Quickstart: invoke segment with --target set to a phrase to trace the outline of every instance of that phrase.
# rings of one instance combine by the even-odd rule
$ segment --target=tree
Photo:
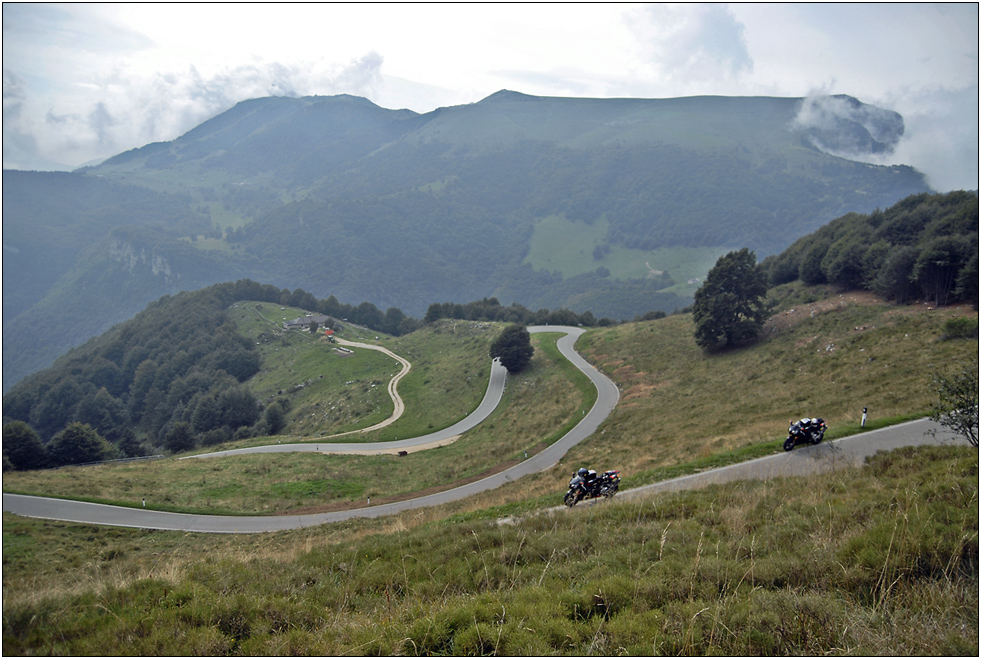
[[[872,285],[872,289],[877,293],[889,299],[895,300],[897,304],[906,304],[913,288],[912,273],[919,254],[918,250],[914,247],[906,246],[899,246],[892,250],[881,267]]]
[[[912,276],[920,285],[924,293],[930,297],[940,306],[946,305],[950,294],[953,290],[959,273],[970,257],[971,251],[976,249],[965,236],[942,236],[932,240],[925,244],[914,266]]]
[[[266,423],[269,434],[274,435],[278,433],[286,424],[285,413],[281,405],[278,401],[273,401],[266,409],[263,417]]]
[[[526,327],[519,325],[510,325],[504,329],[490,347],[490,357],[495,358],[500,358],[501,362],[510,373],[517,373],[527,367],[531,360],[534,350],[531,344],[530,335]]]
[[[164,439],[164,446],[172,452],[176,453],[189,450],[195,448],[195,438],[189,423],[178,421],[170,428]]]
[[[955,293],[959,299],[970,302],[975,310],[978,310],[979,298],[978,292],[979,278],[979,255],[976,247],[967,263],[958,275],[957,284]]]
[[[826,278],[821,266],[821,264],[830,246],[830,242],[826,239],[818,239],[805,251],[800,261],[799,270],[799,279],[808,285],[813,285],[826,283]]]
[[[692,308],[696,343],[703,348],[710,349],[741,344],[757,337],[771,311],[765,301],[766,291],[766,274],[756,262],[755,253],[744,248],[737,252],[730,252],[719,259],[695,294]]]
[[[951,369],[936,372],[932,383],[939,399],[931,414],[931,418],[946,428],[964,436],[975,447],[979,446],[978,432],[979,424],[979,389],[978,361],[963,362]]]
[[[252,393],[245,386],[237,385],[225,389],[218,397],[218,405],[222,412],[222,425],[226,425],[232,429],[236,429],[245,426],[252,426],[260,417],[260,411],[257,401]]]
[[[13,421],[3,426],[3,435],[2,452],[16,470],[28,470],[42,468],[46,463],[46,451],[39,435],[26,423],[22,421]]]
[[[98,462],[116,457],[116,449],[90,426],[74,421],[52,439],[49,452],[53,463],[58,466]]]

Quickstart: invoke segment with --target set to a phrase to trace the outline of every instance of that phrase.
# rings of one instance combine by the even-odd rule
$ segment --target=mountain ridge
[[[531,307],[568,307],[578,313],[595,304],[595,315],[627,319],[653,310],[670,311],[689,303],[697,281],[725,249],[748,247],[767,257],[845,212],[868,212],[929,188],[922,174],[910,167],[870,165],[823,152],[813,142],[845,148],[856,144],[870,156],[899,139],[902,117],[851,98],[689,97],[674,99],[607,99],[540,97],[502,90],[476,103],[442,108],[426,113],[386,109],[357,96],[269,97],[244,101],[169,142],[148,144],[70,174],[77,195],[95,186],[135,199],[123,207],[108,196],[87,208],[88,221],[59,252],[58,264],[24,258],[5,268],[4,297],[18,300],[17,314],[4,322],[4,345],[19,361],[15,369],[5,358],[4,385],[50,363],[55,356],[88,336],[61,337],[27,351],[21,349],[38,319],[53,309],[73,308],[86,335],[121,313],[133,314],[161,294],[246,277],[346,300],[397,308],[419,318],[433,301],[463,302],[492,296]],[[4,197],[5,249],[45,251],[46,233],[72,214],[74,201],[64,182],[5,171],[22,189],[15,204]],[[130,274],[106,260],[112,230],[143,225],[145,243],[159,254],[188,254],[162,290],[159,273]],[[692,251],[686,263],[670,255],[680,246]],[[667,271],[664,279],[649,280],[649,270]],[[96,291],[112,300],[102,309]],[[570,242],[584,232],[590,244]],[[156,202],[166,213],[148,209]],[[94,300],[79,310],[80,299]]]

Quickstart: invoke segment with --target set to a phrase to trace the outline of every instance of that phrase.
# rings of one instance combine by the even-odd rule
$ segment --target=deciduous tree
[[[534,350],[530,340],[530,335],[526,327],[518,325],[510,325],[504,329],[490,347],[490,354],[492,358],[500,358],[502,364],[512,373],[518,372],[527,367],[531,360]]]
[[[931,414],[931,418],[946,428],[964,436],[975,447],[979,446],[978,430],[979,426],[979,391],[978,361],[962,362],[948,369],[934,373],[933,385],[939,399]]]
[[[744,343],[757,337],[770,313],[770,309],[765,301],[767,289],[765,273],[756,262],[755,253],[744,248],[720,257],[694,296],[693,313],[696,343],[703,348],[712,349]]]
[[[3,456],[9,460],[15,470],[39,469],[46,464],[46,451],[39,435],[26,423],[22,421],[13,421],[3,426],[3,441],[2,450]]]
[[[53,463],[59,465],[81,464],[102,461],[116,457],[116,449],[90,426],[82,423],[73,422],[54,437],[51,443],[49,452]]]

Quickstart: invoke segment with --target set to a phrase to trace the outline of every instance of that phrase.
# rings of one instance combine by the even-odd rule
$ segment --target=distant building
[[[309,328],[312,322],[316,322],[318,327],[322,327],[327,323],[336,326],[336,320],[329,316],[325,315],[315,315],[309,314],[307,315],[298,317],[295,319],[283,322],[283,329],[304,329]]]

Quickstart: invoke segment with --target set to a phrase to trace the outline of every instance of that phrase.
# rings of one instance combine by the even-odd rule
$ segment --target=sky
[[[151,142],[171,140],[244,99],[276,95],[299,96],[347,93],[362,96],[383,107],[427,112],[440,107],[476,102],[502,89],[543,96],[666,98],[699,95],[808,97],[843,93],[904,115],[906,132],[894,152],[877,163],[914,165],[937,191],[978,188],[978,4],[837,3],[773,4],[509,4],[233,3],[44,4],[3,3],[3,167],[18,169],[71,169]]]

